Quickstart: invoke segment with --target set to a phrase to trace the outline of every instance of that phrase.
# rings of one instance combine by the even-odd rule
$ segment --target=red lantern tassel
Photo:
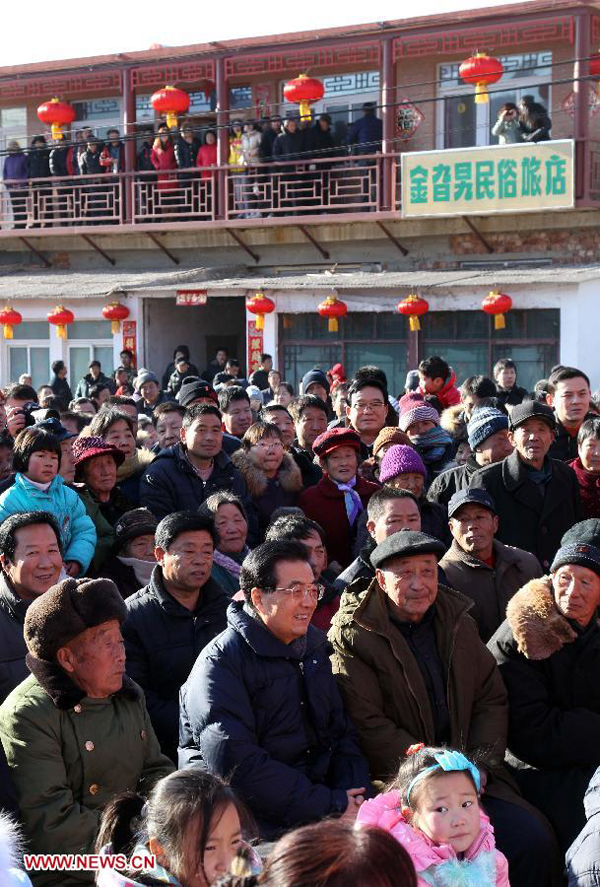
[[[3,331],[5,340],[6,339],[13,339],[14,336],[13,327],[11,324],[4,324]]]
[[[421,328],[419,318],[418,316],[410,316],[409,320],[410,326],[410,330],[414,332],[420,331]]]
[[[66,326],[63,324],[58,324],[56,327],[56,333],[58,338],[62,339],[66,339]]]
[[[256,329],[261,331],[264,330],[264,315],[260,314],[258,316],[257,314],[256,325]]]
[[[481,81],[476,83],[475,88],[475,103],[479,104],[488,103],[488,95],[487,86],[485,81]]]
[[[114,335],[119,333],[120,331],[120,321],[118,320],[115,320],[111,321],[111,333]]]
[[[339,327],[338,325],[338,321],[336,317],[333,317],[328,319],[328,331],[331,332],[338,332]]]
[[[505,318],[504,314],[496,314],[494,320],[494,324],[495,330],[500,330],[505,329]]]

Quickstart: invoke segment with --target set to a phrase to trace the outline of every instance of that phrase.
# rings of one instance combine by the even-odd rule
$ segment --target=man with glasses
[[[309,624],[322,591],[315,582],[308,552],[302,542],[270,542],[258,546],[243,562],[239,584],[246,600],[232,603],[227,612],[228,629],[204,648],[181,691],[179,767],[198,766],[223,777],[231,777],[231,786],[249,807],[258,825],[261,838],[270,839],[301,824],[335,814],[353,822],[364,797],[372,793],[368,768],[358,746],[356,733],[346,713],[332,675],[326,636]]]
[[[388,393],[379,378],[361,377],[353,382],[348,391],[348,404],[346,408],[346,415],[352,428],[357,432],[361,440],[363,458],[368,457],[372,455],[373,444],[379,433],[386,423],[388,408]]]
[[[155,555],[157,562],[148,585],[126,599],[127,617],[123,629],[127,658],[127,672],[144,690],[150,718],[164,753],[174,758],[176,754],[179,722],[178,705],[179,689],[187,678],[199,652],[226,627],[226,611],[230,597],[210,578],[215,540],[213,517],[182,511],[167,516],[158,524],[155,535]]]

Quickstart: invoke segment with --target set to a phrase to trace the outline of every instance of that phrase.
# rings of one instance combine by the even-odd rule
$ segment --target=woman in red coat
[[[302,493],[298,503],[308,517],[318,522],[324,530],[331,567],[335,561],[343,570],[353,560],[353,545],[358,527],[358,517],[366,506],[372,494],[380,487],[376,484],[356,476],[361,448],[360,436],[353,430],[345,428],[333,428],[318,436],[313,445],[313,451],[318,458],[324,474],[319,482]]]
[[[165,124],[161,124],[158,128],[158,132],[157,137],[154,141],[151,156],[151,161],[155,169],[159,171],[158,180],[158,191],[167,191],[175,189],[177,185],[177,180],[173,175],[161,174],[166,170],[175,170],[177,166],[175,157],[173,141],[170,134],[169,127]]]

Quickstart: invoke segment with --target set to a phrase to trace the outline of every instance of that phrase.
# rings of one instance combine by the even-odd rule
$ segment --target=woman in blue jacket
[[[70,576],[84,575],[90,563],[96,546],[96,533],[94,525],[77,493],[65,485],[62,478],[58,473],[61,457],[60,443],[55,435],[34,426],[22,430],[16,437],[13,452],[13,467],[16,473],[14,484],[0,496],[0,523],[12,514],[19,512],[43,511],[51,514],[57,519],[61,532],[66,570]]]

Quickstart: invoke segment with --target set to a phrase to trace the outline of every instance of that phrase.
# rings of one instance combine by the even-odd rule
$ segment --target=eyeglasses
[[[254,445],[257,449],[265,451],[272,449],[283,449],[283,443],[278,440],[271,440],[269,441],[262,441]]]
[[[314,584],[306,586],[298,584],[289,587],[273,587],[268,590],[282,592],[289,596],[294,602],[298,602],[308,597],[314,601],[318,601],[322,599],[325,592],[324,586],[320,584]]]
[[[377,402],[365,403],[356,403],[353,405],[357,412],[374,411],[382,408],[386,405],[381,401],[375,401]]]

